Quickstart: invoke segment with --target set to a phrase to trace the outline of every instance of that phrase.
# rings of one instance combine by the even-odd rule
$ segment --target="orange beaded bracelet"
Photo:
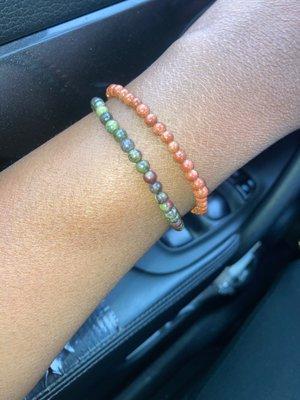
[[[153,132],[167,145],[169,150],[173,155],[174,160],[179,163],[182,170],[185,174],[185,176],[191,185],[195,199],[195,205],[192,210],[193,213],[202,215],[206,213],[207,209],[207,203],[208,189],[203,179],[199,175],[194,166],[194,164],[187,156],[181,145],[174,140],[174,136],[161,121],[159,123],[157,116],[151,112],[149,107],[141,102],[141,100],[135,96],[122,86],[117,84],[112,84],[107,87],[106,94],[107,97],[114,97],[118,99],[135,110],[139,117],[143,118],[146,125],[152,128]]]

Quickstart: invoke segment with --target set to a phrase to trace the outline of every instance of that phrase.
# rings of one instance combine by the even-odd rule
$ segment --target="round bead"
[[[185,172],[188,172],[192,170],[194,168],[194,164],[191,160],[187,159],[186,160],[185,159],[181,165],[181,169]]]
[[[90,104],[92,109],[95,111],[96,108],[101,106],[105,106],[105,105],[104,101],[100,98],[98,97],[94,97],[93,99],[92,97]]]
[[[112,115],[108,112],[104,112],[99,118],[102,123],[105,124],[111,119],[112,119]]]
[[[134,142],[131,140],[132,139],[126,138],[124,139],[120,142],[121,148],[123,151],[127,153],[133,149],[135,145],[134,146]]]
[[[121,100],[122,99],[125,99],[126,95],[129,93],[127,89],[125,88],[123,88],[120,92],[119,96]]]
[[[179,149],[179,144],[175,141],[173,141],[168,144],[168,149],[169,149],[171,153],[176,153]]]
[[[141,104],[141,100],[139,98],[135,97],[134,98],[132,102],[132,107],[135,108],[139,105]]]
[[[104,105],[100,105],[95,108],[95,112],[98,117],[101,117],[101,115],[108,112],[108,108]]]
[[[163,212],[167,212],[171,210],[172,209],[172,205],[171,207],[168,202],[169,201],[165,202],[159,205],[159,207]]]
[[[170,226],[177,231],[179,231],[183,230],[184,226],[183,222],[180,218],[180,220],[171,223]]]
[[[193,189],[202,189],[204,187],[204,183],[203,179],[202,179],[198,177],[195,181],[192,182],[192,185]]]
[[[108,121],[105,125],[106,130],[110,133],[112,134],[118,130],[119,129],[119,125],[118,122],[112,119]]]
[[[174,136],[171,132],[167,131],[163,132],[161,136],[160,136],[162,141],[165,143],[169,144],[170,143],[174,140]]]
[[[153,126],[157,121],[157,116],[151,113],[147,115],[144,120],[146,124],[146,125],[151,126]]]
[[[136,111],[139,116],[143,118],[147,116],[150,112],[150,110],[148,106],[144,104],[141,104],[136,107]]]
[[[134,148],[135,149],[130,150],[128,154],[128,157],[130,161],[135,163],[139,162],[142,158],[142,154],[139,150]]]
[[[164,192],[159,192],[155,197],[157,202],[160,204],[165,203],[168,199],[168,197],[166,193]]]
[[[123,90],[123,86],[119,85],[116,85],[113,90],[113,95],[117,97],[119,97],[122,90]]]
[[[196,205],[191,211],[192,213],[200,215],[204,215],[207,211],[207,205],[202,205],[196,204]]]
[[[150,185],[149,186],[150,191],[155,194],[159,193],[162,189],[162,184],[158,181]]]
[[[172,209],[165,213],[166,218],[171,222],[176,222],[181,219],[180,215],[176,208],[177,207],[173,207]]]
[[[145,182],[151,184],[155,183],[157,178],[157,174],[154,171],[150,170],[148,171],[144,174],[143,178]]]
[[[191,181],[191,182],[196,180],[199,176],[197,171],[193,169],[191,170],[190,171],[186,173],[186,176],[187,180]]]
[[[178,151],[174,153],[173,157],[176,162],[181,163],[186,159],[186,154],[184,150],[179,149]]]
[[[170,199],[169,198],[166,202],[168,205],[170,209],[174,207],[174,204],[172,200]]]
[[[126,131],[123,129],[118,129],[113,135],[117,142],[120,142],[128,136]]]
[[[128,93],[124,98],[124,103],[127,105],[132,106],[132,104],[134,99],[134,95],[130,93]]]
[[[137,163],[136,162],[136,167],[137,171],[144,174],[148,171],[149,171],[150,167],[150,165],[148,161],[146,160],[142,160]]]
[[[161,135],[165,130],[166,132],[166,127],[163,123],[159,122],[155,123],[152,129],[153,129],[153,132],[157,135]]]
[[[207,197],[208,195],[208,190],[206,186],[200,188],[196,188],[198,189],[194,194],[197,200],[198,199],[203,199]]]
[[[106,97],[108,98],[112,96],[113,94],[114,87],[116,86],[115,84],[111,84],[107,87],[106,92]]]

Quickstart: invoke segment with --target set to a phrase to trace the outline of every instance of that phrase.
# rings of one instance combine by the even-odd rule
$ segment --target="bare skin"
[[[31,389],[55,356],[115,283],[160,236],[166,228],[166,224],[140,176],[133,168],[112,138],[107,134],[94,115],[89,115],[0,174],[0,274],[1,278],[0,303],[0,399],[19,399]],[[211,190],[235,170],[280,138],[299,127],[299,31],[299,1],[262,1],[220,0],[192,26],[190,30],[129,86],[175,133],[202,174]],[[165,148],[134,115],[131,110],[113,100],[108,102],[115,117],[128,132],[153,165],[165,187],[183,214],[193,206],[193,196],[179,169]]]

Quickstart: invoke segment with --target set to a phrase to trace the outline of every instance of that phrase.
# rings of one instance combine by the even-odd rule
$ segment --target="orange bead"
[[[145,120],[145,122],[148,126],[152,126],[157,122],[157,118],[156,115],[155,115],[151,113],[147,115],[144,120]]]
[[[106,92],[106,97],[108,98],[112,96],[113,96],[113,91],[115,86],[116,86],[115,84],[111,84],[107,87]]]
[[[174,153],[173,157],[176,162],[181,163],[186,159],[186,154],[184,150],[180,149],[175,153]]]
[[[162,142],[163,140],[163,142],[168,144],[174,140],[174,136],[171,132],[167,131],[163,132],[161,136],[160,135]]]
[[[131,106],[132,106],[133,101],[134,99],[134,95],[130,93],[128,93],[124,98],[124,100],[123,98],[125,104]]]
[[[187,159],[182,163],[181,168],[184,172],[188,172],[192,170],[194,168],[194,164],[191,160]]]
[[[141,104],[141,100],[139,98],[135,97],[134,98],[132,102],[132,107],[135,108]]]
[[[113,93],[115,97],[119,97],[122,90],[123,90],[123,86],[119,85],[116,85],[113,90]]]
[[[187,180],[191,181],[191,182],[196,180],[199,176],[197,171],[193,169],[191,170],[190,171],[186,173],[186,176]]]
[[[196,198],[199,199],[206,198],[208,195],[208,190],[206,186],[201,186],[196,188],[194,185],[197,181],[193,182],[193,188],[197,189],[198,190],[194,193]],[[201,184],[204,185],[203,180],[200,178],[198,178],[200,182],[201,180]]]
[[[207,206],[207,197],[206,197],[199,199],[198,197],[197,202],[197,206],[200,208],[206,208]]]
[[[207,203],[207,199],[208,191],[207,194],[205,197],[199,197],[197,200],[200,205],[206,205]],[[206,193],[204,190],[204,194]],[[202,192],[201,193],[200,195],[202,195]],[[202,189],[200,190],[202,191]]]
[[[173,141],[168,144],[168,149],[169,149],[171,153],[176,153],[179,149],[179,144],[175,141]]]
[[[202,179],[198,177],[195,181],[193,181],[192,185],[193,189],[202,189],[204,187],[204,183],[203,179]]]
[[[148,106],[142,103],[143,104],[141,104],[136,107],[136,111],[139,116],[143,118],[147,116],[150,112],[150,110]]]
[[[196,206],[190,211],[193,213],[199,215],[203,215],[207,212],[207,208],[203,208]]]
[[[161,135],[165,130],[166,132],[166,127],[163,123],[159,122],[157,122],[153,127],[153,132],[157,135]]]
[[[125,98],[129,93],[129,91],[125,88],[123,88],[120,92],[119,96],[121,100],[124,100]]]

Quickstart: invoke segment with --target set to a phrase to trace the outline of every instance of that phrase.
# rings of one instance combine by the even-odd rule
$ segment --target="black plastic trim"
[[[128,294],[132,293],[132,289],[127,283],[131,274],[137,277],[131,276],[131,283],[137,279],[135,286],[135,296],[139,297],[143,295],[145,285],[140,283],[144,278],[149,291],[156,289],[158,294],[161,287],[164,292],[154,304],[142,311],[136,309],[135,297],[130,299],[132,304],[132,310],[137,316],[133,319],[128,312],[126,321],[120,321],[122,328],[115,334],[100,342],[97,348],[92,349],[69,370],[62,376],[57,378],[54,383],[35,396],[30,400],[61,399],[68,398],[68,386],[76,380],[75,384],[80,386],[80,377],[98,363],[118,365],[118,369],[126,358],[126,355],[140,344],[164,323],[167,314],[169,318],[191,300],[200,289],[207,285],[207,280],[212,278],[224,265],[236,251],[239,245],[239,236],[233,236],[228,243],[224,243],[224,250],[216,258],[213,252],[208,256],[204,268],[196,264],[188,270],[168,276],[162,283],[162,276],[151,280],[141,272],[133,270],[129,272],[106,299],[106,301],[118,316],[123,317],[122,307],[129,308],[128,299]],[[110,376],[110,367],[102,367],[102,373]],[[74,399],[74,388],[72,388],[72,394],[70,398]],[[63,390],[62,397],[56,397]],[[97,378],[105,380],[105,376]],[[113,353],[118,349],[117,354]]]
[[[208,4],[207,0],[192,0],[187,3],[183,0],[128,0],[114,5],[0,47],[0,115],[0,169],[26,154],[90,112],[89,102],[91,97],[98,94],[103,95],[107,84],[113,82],[127,83],[143,71],[174,41],[178,38],[191,22]]]

